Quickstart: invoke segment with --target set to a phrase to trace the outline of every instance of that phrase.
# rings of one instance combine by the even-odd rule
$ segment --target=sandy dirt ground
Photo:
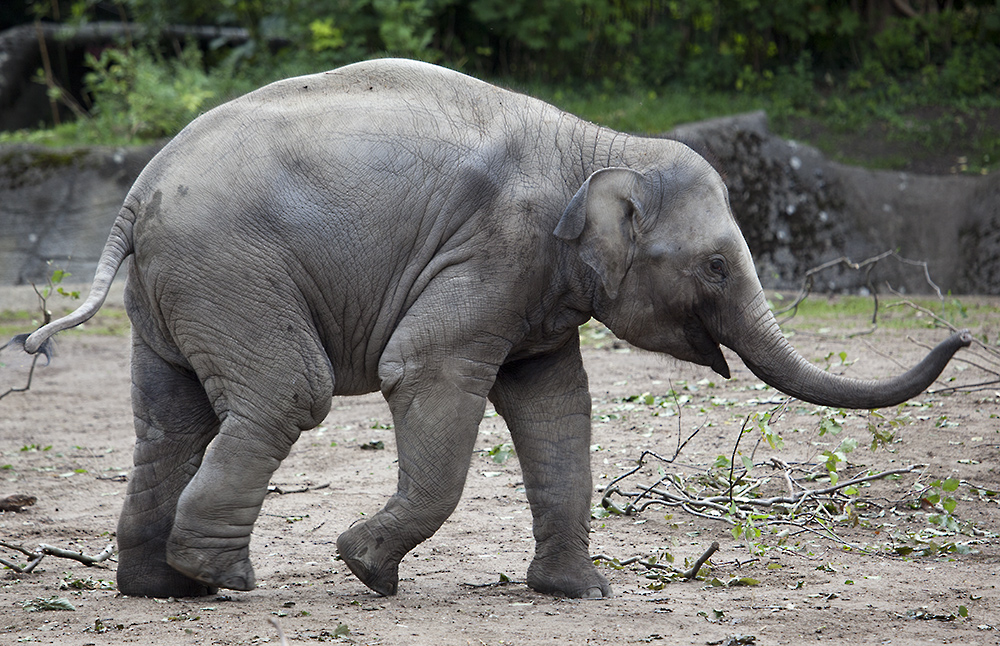
[[[733,494],[761,499],[832,486],[829,478],[789,481],[808,472],[824,475],[832,455],[841,480],[913,467],[910,472],[844,489],[824,505],[760,509],[749,534],[734,539],[732,524],[701,507],[701,515],[655,503],[637,515],[602,515],[592,522],[591,551],[621,562],[636,556],[685,570],[715,541],[720,545],[697,580],[675,582],[667,570],[599,561],[616,594],[604,601],[567,600],[538,595],[523,580],[533,549],[531,522],[516,455],[498,463],[509,436],[501,419],[487,411],[462,502],[442,530],[403,559],[399,595],[384,599],[368,591],[336,557],[335,537],[353,522],[377,511],[396,486],[395,442],[387,407],[378,395],[338,399],[324,425],[303,435],[274,477],[250,546],[259,588],[194,599],[123,598],[114,590],[115,558],[91,567],[49,555],[27,575],[0,569],[0,644],[281,644],[275,619],[290,644],[320,642],[393,645],[436,644],[864,644],[1000,644],[1000,405],[1000,384],[969,392],[924,394],[910,405],[873,414],[832,411],[794,401],[776,413],[769,428],[784,444],[774,449],[751,416],[776,410],[781,394],[763,387],[732,354],[733,379],[725,382],[706,369],[631,349],[597,333],[587,333],[585,355],[594,401],[592,460],[596,505],[610,482],[633,468],[644,449],[674,461],[655,462],[615,486],[632,492],[666,474],[695,495],[730,473],[724,461],[736,455],[735,476],[743,470],[743,457],[754,465]],[[30,391],[0,399],[0,498],[20,493],[38,499],[34,506],[0,513],[0,541],[34,550],[42,543],[96,555],[112,542],[131,464],[132,430],[128,380],[129,343],[120,311],[110,308],[105,333],[100,320],[85,333],[63,333],[52,365],[37,370]],[[840,332],[865,326],[855,319],[812,325],[795,320],[793,342],[806,357],[829,369],[858,377],[889,376],[914,363],[948,332],[914,326],[846,339]],[[976,365],[953,361],[935,388],[993,379],[990,356],[962,351]],[[0,356],[0,392],[24,382],[27,365],[7,352]],[[980,317],[973,332],[997,343],[1000,314]],[[31,610],[32,599],[66,599],[75,610]],[[873,453],[870,426],[895,437]],[[28,557],[0,547],[0,557],[22,565]],[[679,452],[677,444],[699,429]],[[380,441],[384,449],[362,449]]]

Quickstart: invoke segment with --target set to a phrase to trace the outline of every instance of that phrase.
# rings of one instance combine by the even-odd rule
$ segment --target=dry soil
[[[49,555],[29,574],[0,570],[0,644],[280,644],[276,619],[290,644],[329,641],[360,644],[797,644],[814,643],[1000,645],[1000,475],[1000,384],[967,391],[921,395],[912,405],[871,414],[833,411],[791,401],[770,425],[785,446],[776,449],[762,439],[756,422],[740,440],[748,415],[773,411],[782,396],[762,386],[732,354],[733,379],[725,381],[703,368],[638,351],[589,329],[584,350],[594,401],[592,461],[596,504],[608,482],[632,469],[645,449],[668,457],[618,484],[631,491],[665,473],[695,492],[729,475],[719,456],[750,459],[754,466],[739,487],[758,482],[762,498],[801,490],[784,475],[826,474],[827,452],[841,450],[840,479],[921,465],[898,477],[874,480],[818,510],[826,525],[809,521],[805,504],[791,520],[764,506],[754,522],[762,535],[734,538],[731,523],[656,504],[636,515],[599,517],[592,522],[591,552],[620,560],[653,557],[684,570],[716,540],[720,546],[697,581],[672,581],[637,562],[620,568],[601,562],[616,595],[604,601],[565,600],[536,594],[522,582],[532,553],[531,520],[516,456],[497,463],[489,450],[510,441],[501,418],[486,414],[463,499],[442,530],[403,559],[399,595],[384,599],[368,591],[336,557],[335,537],[352,523],[378,510],[395,487],[395,443],[388,409],[378,395],[338,399],[322,427],[304,434],[277,472],[255,529],[251,549],[259,584],[257,590],[193,599],[122,598],[114,589],[115,560],[90,567]],[[0,399],[0,498],[20,493],[38,500],[20,512],[0,512],[0,540],[34,550],[42,543],[96,555],[112,541],[132,458],[127,326],[112,306],[106,332],[63,333],[51,365],[37,370],[30,390]],[[948,333],[916,323],[847,339],[842,333],[865,325],[854,320],[792,323],[792,341],[806,357],[831,370],[865,378],[897,374]],[[992,380],[996,361],[982,352],[961,354],[978,365],[954,360],[935,388]],[[0,356],[0,392],[25,382],[27,365],[8,351]],[[66,598],[76,610],[29,611],[30,600]],[[997,342],[1000,314],[979,318],[974,332]],[[949,497],[954,501],[952,530],[931,522]],[[896,435],[888,445],[871,452],[871,424]],[[23,564],[27,557],[0,547],[0,557]],[[856,439],[857,449],[844,454],[844,438]],[[828,477],[803,484],[829,488]],[[958,482],[954,492],[931,485]],[[700,429],[678,453],[678,443]],[[384,449],[360,448],[380,441]]]

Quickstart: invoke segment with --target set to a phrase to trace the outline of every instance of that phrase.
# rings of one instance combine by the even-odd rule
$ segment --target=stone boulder
[[[891,288],[912,293],[934,291],[926,275],[944,292],[1000,294],[1000,172],[984,176],[955,175],[932,176],[893,171],[868,170],[828,161],[817,149],[772,135],[763,111],[681,126],[667,135],[697,149],[721,172],[729,188],[732,208],[753,253],[762,282],[770,289],[798,289],[809,270],[831,262],[832,266],[813,275],[816,290],[843,292]],[[834,261],[842,256],[858,264],[887,252],[896,253],[858,270]],[[926,262],[925,267],[905,261]]]

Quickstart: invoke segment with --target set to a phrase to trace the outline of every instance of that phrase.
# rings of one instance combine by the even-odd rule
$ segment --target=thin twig
[[[330,487],[330,483],[313,486],[305,485],[300,489],[286,490],[277,485],[269,485],[267,489],[267,493],[275,493],[280,495],[304,493],[306,492],[320,490]]]
[[[823,496],[840,490],[846,487],[892,476],[907,473],[926,468],[928,464],[916,464],[911,466],[891,470],[839,482],[835,485],[817,490],[806,490],[798,494],[790,496],[778,496],[766,499],[743,499],[737,500],[741,504],[765,507],[780,504],[795,504],[802,498]],[[723,495],[704,499],[706,501],[716,502],[726,499]]]
[[[730,503],[731,505],[733,501],[732,493],[736,483],[734,476],[734,470],[735,460],[739,444],[745,432],[750,418],[749,414],[745,419],[740,432],[734,445],[732,456],[730,462],[729,482],[730,482],[728,492]]]
[[[796,299],[789,305],[774,312],[776,317],[791,312],[789,316],[779,322],[784,323],[794,317],[800,304],[810,295],[815,284],[815,276],[823,271],[839,266],[855,271],[866,270],[865,278],[874,301],[871,329],[851,336],[856,336],[860,334],[869,334],[877,329],[879,303],[877,290],[871,278],[872,271],[879,262],[889,258],[901,263],[922,268],[925,281],[937,295],[938,300],[944,304],[944,297],[940,287],[931,279],[928,262],[924,261],[917,261],[905,258],[892,251],[886,251],[859,262],[854,262],[845,255],[821,264],[806,271],[803,281]]]
[[[110,558],[114,552],[114,543],[110,543],[101,552],[94,556],[88,556],[82,553],[68,550],[45,544],[40,544],[38,550],[44,554],[69,559],[75,560],[86,565],[91,565],[102,562]]]
[[[51,356],[51,348],[50,341],[46,341],[33,356],[26,383],[23,387],[12,387],[0,394],[1,399],[12,393],[18,393],[30,390],[34,372],[40,356],[45,356],[48,362]],[[39,300],[39,306],[41,310],[43,319],[42,324],[44,326],[51,322],[51,313],[47,307],[47,297],[38,288],[33,282],[31,286]],[[0,351],[10,346],[23,348],[23,344],[28,335],[18,335],[0,347]],[[50,281],[49,287],[50,291],[52,286]]]
[[[672,381],[668,379],[668,387],[672,396],[677,412],[677,435],[678,445],[672,458],[666,461],[672,463],[680,454],[683,449],[703,428],[704,424],[698,427],[685,439],[681,442],[682,430],[682,407],[676,391],[672,385]]]
[[[627,508],[624,510],[619,508],[610,501],[610,495],[619,491],[615,485],[622,480],[632,475],[641,469],[645,464],[645,460],[647,456],[651,456],[666,463],[672,463],[677,456],[677,454],[669,459],[663,457],[652,451],[647,450],[642,452],[637,461],[637,465],[632,469],[612,480],[605,488],[601,503],[606,508],[612,509],[615,513],[628,514]]]
[[[33,357],[25,385],[22,387],[11,387],[2,393],[0,393],[0,399],[2,399],[8,395],[15,393],[25,392],[30,390],[35,369],[40,355],[36,354]]]
[[[277,631],[279,639],[281,646],[288,646],[288,642],[286,638],[282,627],[280,623],[277,618],[273,617],[269,617],[269,622],[274,626]]]
[[[648,569],[652,569],[669,570],[680,574],[672,565],[655,562],[651,556],[645,560],[639,556],[634,556],[624,560],[618,560],[603,554],[591,555],[591,560],[596,561],[601,560],[609,562],[618,566],[625,566],[637,563]]]
[[[4,541],[0,541],[0,547],[16,551],[28,556],[34,556],[36,553],[23,547],[23,546],[11,544]]]

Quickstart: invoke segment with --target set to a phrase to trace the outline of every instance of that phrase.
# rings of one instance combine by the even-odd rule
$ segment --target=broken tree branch
[[[917,261],[905,258],[893,251],[886,251],[856,263],[844,255],[807,270],[798,294],[791,304],[774,312],[776,317],[791,312],[789,316],[778,321],[783,324],[794,317],[800,304],[811,294],[815,284],[815,278],[817,274],[837,266],[856,271],[865,270],[868,287],[874,298],[874,307],[872,315],[872,330],[858,334],[867,334],[877,328],[878,309],[879,305],[877,291],[870,277],[872,271],[879,262],[888,259],[892,259],[904,264],[922,267],[925,280],[935,293],[940,301],[944,302],[944,297],[940,288],[931,278],[927,261]]]
[[[702,554],[689,571],[683,574],[684,578],[690,580],[695,578],[702,567],[708,560],[719,548],[719,544],[717,541],[712,543],[710,547]]]
[[[41,543],[36,550],[32,551],[22,546],[0,541],[0,547],[21,553],[29,557],[28,563],[23,566],[6,559],[0,557],[0,563],[14,571],[23,574],[30,573],[41,561],[46,556],[75,560],[89,566],[108,560],[114,554],[114,543],[110,543],[97,555],[89,556],[80,552],[65,549]]]

